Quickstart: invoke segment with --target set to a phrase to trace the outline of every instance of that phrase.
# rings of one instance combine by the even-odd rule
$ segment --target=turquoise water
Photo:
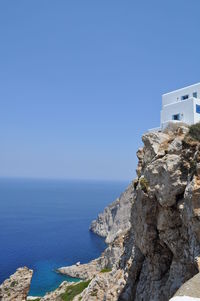
[[[98,256],[104,250],[105,246],[104,240],[93,234],[88,229],[91,222],[104,207],[115,199],[124,189],[128,184],[124,182],[71,181],[45,180],[30,180],[0,179],[0,283],[4,280],[19,267],[26,266],[33,269],[34,273],[31,286],[30,295],[38,296],[42,296],[48,291],[55,289],[64,280],[73,280],[54,272],[56,268],[73,264],[80,260],[82,264]]]

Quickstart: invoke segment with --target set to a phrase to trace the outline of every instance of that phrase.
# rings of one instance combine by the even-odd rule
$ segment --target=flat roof
[[[200,85],[200,82],[197,83],[192,85],[187,86],[183,88],[178,89],[164,94],[161,96],[165,96],[176,92],[179,92],[188,88],[193,87],[199,85]]]

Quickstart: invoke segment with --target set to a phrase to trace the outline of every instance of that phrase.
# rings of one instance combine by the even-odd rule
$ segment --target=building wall
[[[180,114],[181,119],[179,120],[186,123],[191,124],[195,123],[196,120],[200,121],[200,114],[196,114],[196,103],[197,101],[200,105],[200,100],[197,100],[193,98],[191,98],[184,101],[180,101],[176,103],[174,103],[170,105],[164,106],[162,111],[161,112],[161,125],[164,123],[172,120],[172,116],[175,114]]]
[[[181,97],[188,94],[189,96],[189,98],[193,96],[193,92],[197,92],[197,97],[200,98],[200,83],[197,83],[197,84],[187,87],[171,92],[163,95],[162,98],[162,104],[163,106],[167,105],[181,101]]]

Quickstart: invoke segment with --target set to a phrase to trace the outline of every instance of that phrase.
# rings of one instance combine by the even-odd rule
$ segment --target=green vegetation
[[[192,139],[197,141],[200,142],[200,122],[195,124],[194,124],[189,127],[189,131],[187,135],[185,136],[188,137],[192,138]]]
[[[141,188],[145,193],[147,193],[149,186],[149,184],[146,178],[142,177],[141,177],[139,181]]]
[[[100,271],[102,273],[106,273],[112,271],[112,269],[110,268],[105,268]]]
[[[89,279],[89,281],[85,281],[77,283],[78,284],[68,286],[66,289],[65,293],[61,294],[61,296],[62,300],[67,301],[71,301],[75,298],[74,297],[78,295],[89,285],[90,281]]]
[[[38,298],[33,301],[40,301],[41,298]]]

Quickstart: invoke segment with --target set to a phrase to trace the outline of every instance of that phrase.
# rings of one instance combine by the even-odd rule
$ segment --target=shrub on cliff
[[[198,123],[197,123],[193,125],[192,124],[189,128],[189,131],[187,135],[188,136],[192,137],[191,138],[200,142],[200,122]]]
[[[146,193],[148,192],[149,184],[146,178],[142,176],[139,181],[140,186],[142,190]]]
[[[105,273],[110,272],[113,270],[110,268],[105,268],[101,270],[101,273]]]

